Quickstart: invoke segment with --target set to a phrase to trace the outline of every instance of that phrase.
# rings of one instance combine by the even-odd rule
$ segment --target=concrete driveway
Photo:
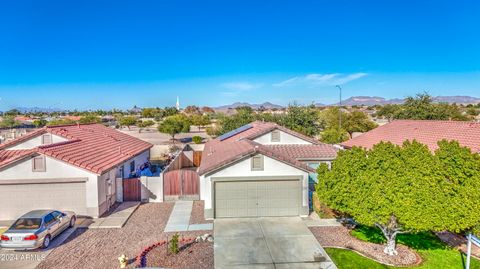
[[[324,268],[333,269],[337,268],[331,260],[310,231],[302,221],[300,217],[269,217],[267,218],[253,218],[219,219],[215,220],[214,225],[214,253],[215,269],[232,268],[250,268],[261,269],[266,268],[271,269],[275,268],[312,269]],[[325,260],[321,262],[314,262],[314,254],[317,252],[321,253]]]
[[[52,240],[50,246],[46,249],[41,249],[20,251],[1,249],[0,247],[0,268],[5,269],[33,269],[41,262],[47,257],[50,252],[62,244],[75,230],[85,219],[83,218],[77,218],[75,226],[64,231],[59,235]]]

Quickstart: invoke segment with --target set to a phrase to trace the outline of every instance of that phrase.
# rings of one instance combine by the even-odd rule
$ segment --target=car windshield
[[[36,229],[40,228],[41,222],[42,222],[41,218],[20,218],[12,225],[12,229],[19,230],[25,230]]]

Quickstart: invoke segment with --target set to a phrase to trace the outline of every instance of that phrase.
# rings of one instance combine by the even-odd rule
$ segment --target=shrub
[[[203,140],[202,137],[198,136],[194,136],[193,135],[192,140],[195,144],[199,144],[202,143]]]
[[[172,237],[169,243],[169,251],[174,254],[177,254],[179,252],[179,248],[178,244],[179,240],[179,234],[177,233],[175,233]]]

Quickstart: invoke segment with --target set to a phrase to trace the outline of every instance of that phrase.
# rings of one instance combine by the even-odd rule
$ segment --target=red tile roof
[[[40,134],[48,132],[68,139],[68,141],[40,146],[34,149],[34,151],[66,162],[97,174],[101,174],[106,171],[151,148],[152,144],[117,131],[99,124],[85,124],[83,125],[73,125],[46,127],[31,133],[18,139],[21,142]],[[7,143],[0,148],[0,154],[7,154],[13,150],[3,149],[16,144],[18,144],[17,140]]]
[[[444,139],[449,140],[456,140],[462,145],[468,147],[474,152],[480,152],[480,123],[460,121],[442,121],[420,120],[395,120],[352,139],[341,144],[345,147],[349,148],[356,146],[362,147],[370,149],[374,145],[382,141],[389,142],[400,145],[407,140],[415,140],[428,146],[432,151],[438,148],[437,142]]]
[[[12,163],[32,155],[35,154],[36,150],[35,149],[31,149],[29,150],[0,150],[0,168],[8,165]]]
[[[200,175],[216,170],[222,167],[243,159],[255,154],[261,154],[293,166],[308,172],[314,172],[314,170],[299,160],[316,159],[334,159],[336,156],[336,149],[331,145],[323,144],[313,139],[273,123],[256,121],[251,124],[253,127],[222,141],[217,138],[206,143],[202,156],[202,161],[199,170]],[[295,136],[311,142],[313,144],[271,145],[264,145],[254,142],[253,139],[276,129],[281,130]]]

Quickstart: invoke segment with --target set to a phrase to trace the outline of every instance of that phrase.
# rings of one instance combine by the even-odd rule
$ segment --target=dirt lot
[[[119,264],[117,258],[124,253],[129,258],[133,258],[140,253],[143,248],[171,236],[171,233],[162,233],[173,207],[174,203],[147,203],[140,206],[131,217],[125,226],[120,229],[79,229],[63,244],[54,250],[36,269],[59,269],[78,268],[87,269],[91,268],[114,269],[118,268]],[[198,231],[200,232],[189,232],[181,233],[181,236],[188,237],[195,237],[206,232]]]

